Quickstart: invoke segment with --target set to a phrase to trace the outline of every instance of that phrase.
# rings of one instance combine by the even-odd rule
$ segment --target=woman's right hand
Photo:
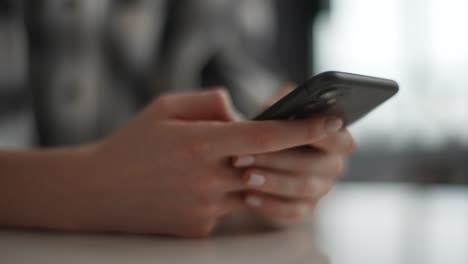
[[[326,118],[318,118],[311,120],[281,121],[238,121],[227,94],[222,90],[212,90],[207,92],[185,93],[164,95],[158,98],[126,126],[109,138],[95,144],[89,162],[93,172],[83,176],[82,190],[75,195],[84,195],[81,204],[75,204],[75,209],[80,211],[80,219],[73,225],[80,231],[110,231],[140,233],[152,233],[194,237],[206,236],[215,228],[222,217],[244,209],[245,203],[240,193],[248,188],[241,176],[244,171],[231,167],[230,158],[236,156],[267,153],[316,142],[325,138],[327,134],[325,127]]]

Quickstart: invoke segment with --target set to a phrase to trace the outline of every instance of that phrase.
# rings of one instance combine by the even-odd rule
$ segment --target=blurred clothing
[[[82,143],[105,136],[123,124],[154,97],[166,92],[190,90],[222,85],[228,88],[236,106],[244,113],[251,116],[258,111],[258,106],[271,96],[275,89],[289,81],[299,82],[306,78],[309,58],[307,37],[311,19],[317,1],[297,1],[293,4],[270,0],[99,0],[32,0],[28,1],[0,0],[0,9],[7,10],[0,17],[12,24],[8,34],[2,34],[2,26],[9,23],[0,23],[0,40],[7,39],[9,44],[0,43],[0,56],[16,56],[14,66],[0,62],[0,97],[9,99],[1,101],[4,106],[14,98],[23,98],[30,92],[38,143],[45,146]],[[284,12],[296,12],[298,16],[291,15]],[[8,96],[1,96],[8,89]]]

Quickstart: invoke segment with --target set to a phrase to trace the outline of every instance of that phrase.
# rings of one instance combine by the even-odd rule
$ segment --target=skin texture
[[[341,128],[341,120],[331,117],[321,117],[308,120],[282,121],[241,121],[224,90],[217,89],[204,92],[170,94],[159,97],[123,128],[107,139],[85,146],[63,149],[0,152],[0,226],[35,227],[73,231],[145,233],[173,235],[187,237],[207,237],[227,217],[244,213],[251,213],[270,223],[291,223],[303,219],[312,211],[318,200],[332,188],[337,177],[343,173],[346,157],[354,150],[354,143],[349,133]],[[311,150],[293,148],[307,144],[314,146]],[[252,180],[252,174],[261,175]]]

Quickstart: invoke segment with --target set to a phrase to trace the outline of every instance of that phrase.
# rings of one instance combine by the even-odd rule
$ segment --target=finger
[[[347,129],[345,129],[340,132],[324,139],[320,141],[315,142],[312,146],[326,152],[349,155],[356,149],[356,145],[354,140],[352,136]]]
[[[242,178],[243,171],[238,170],[234,170],[227,166],[223,166],[213,181],[212,188],[210,188],[214,193],[222,194],[243,191],[247,189]]]
[[[244,202],[245,198],[245,194],[240,192],[235,192],[237,193],[231,193],[227,194],[223,200],[222,199],[221,205],[223,208],[222,212],[222,216],[230,215],[238,213],[247,210],[248,208]]]
[[[320,177],[309,175],[294,175],[282,173],[277,171],[254,169],[248,169],[242,177],[242,178],[249,189],[259,192],[290,199],[319,199],[324,195],[330,191],[335,181],[329,178]]]
[[[215,132],[217,133],[210,134],[210,139],[217,143],[217,147],[216,152],[222,154],[235,155],[250,154],[254,154],[277,151],[303,145],[312,144],[325,138],[330,135],[338,132],[341,128],[343,124],[342,119],[331,117],[318,117],[313,119],[301,120],[275,121],[254,121],[236,122],[221,124]]]
[[[220,88],[205,91],[174,93],[163,95],[157,98],[154,104],[155,114],[156,115],[161,118],[169,118],[183,120],[209,120],[232,121],[236,121],[240,119],[236,111],[226,90]]]
[[[246,195],[245,202],[247,206],[257,214],[261,216],[266,219],[280,221],[297,221],[302,219],[306,217],[315,207],[316,202],[313,202],[305,200],[291,200],[279,199],[275,197],[267,195],[256,193],[250,193]]]
[[[249,155],[232,158],[232,165],[237,168],[244,168],[251,167],[271,169],[294,173],[307,173],[328,176],[337,176],[343,173],[344,167],[344,156],[340,155],[324,153],[319,151],[309,150],[306,151],[298,149],[290,149],[281,151],[255,155]]]

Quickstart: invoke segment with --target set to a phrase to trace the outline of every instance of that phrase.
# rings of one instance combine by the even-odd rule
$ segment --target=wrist
[[[98,155],[99,143],[94,144],[85,145],[75,148],[66,150],[63,156],[64,166],[60,169],[62,176],[58,175],[59,179],[50,178],[56,187],[62,190],[56,193],[59,200],[56,204],[57,208],[62,208],[57,212],[61,214],[55,216],[50,222],[48,228],[70,231],[84,231],[89,230],[93,223],[97,211],[96,209],[100,202],[99,196],[104,192],[103,190],[106,186],[102,179],[103,172],[102,167],[102,163]]]

